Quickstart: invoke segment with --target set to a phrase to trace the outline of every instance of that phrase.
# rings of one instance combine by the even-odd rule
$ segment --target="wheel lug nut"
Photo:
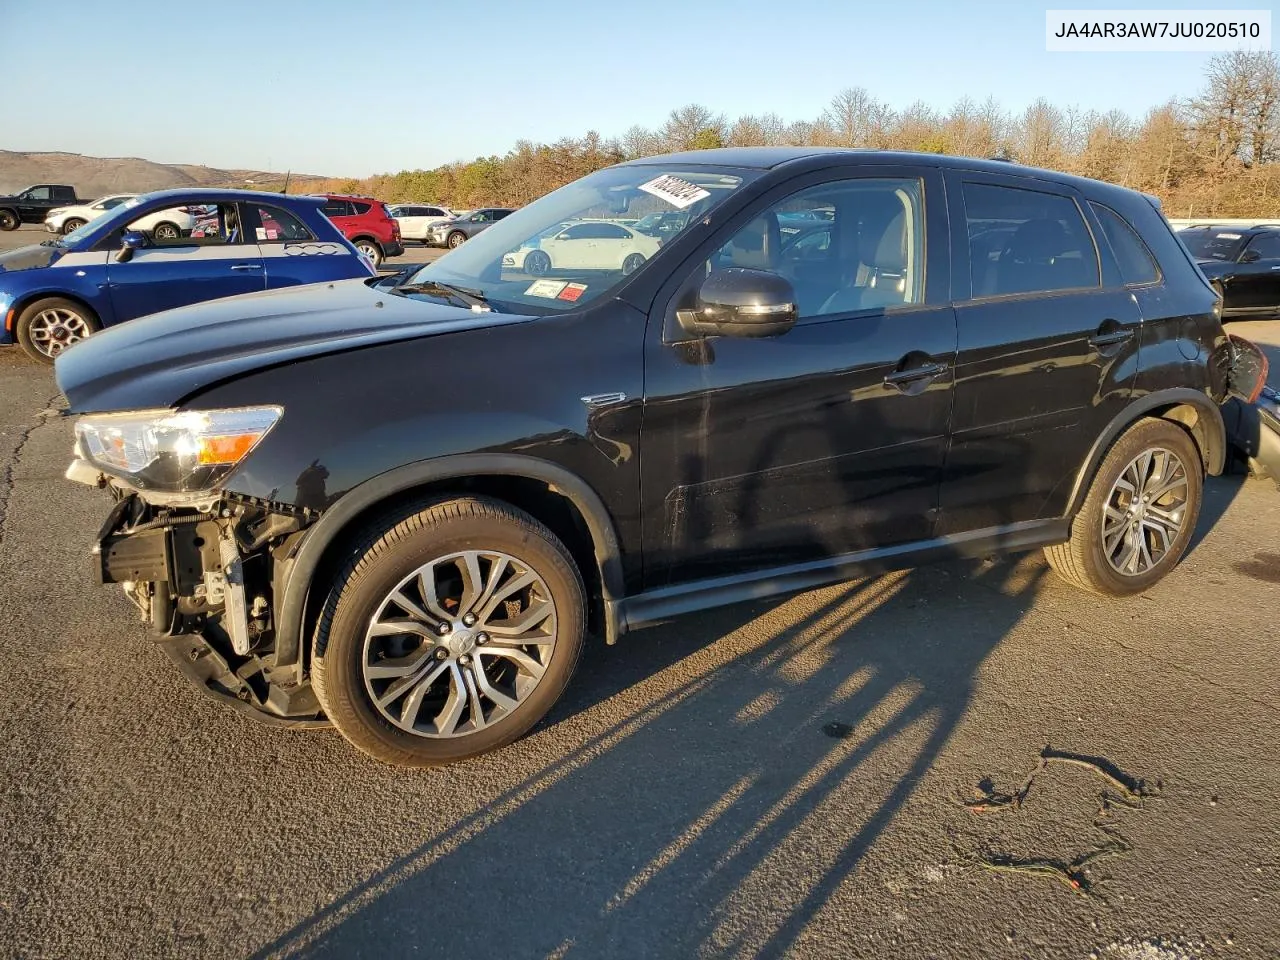
[[[435,658],[438,660],[442,660],[448,657],[448,649],[444,647],[438,647],[435,652]]]
[[[459,662],[463,665],[469,665],[471,661],[470,656],[464,655],[459,658]]]
[[[464,625],[469,627],[475,624],[477,619],[476,615],[473,613],[468,613],[464,616],[462,621]]]
[[[437,626],[436,631],[440,636],[447,636],[451,631],[451,626],[447,623],[442,622]]]
[[[476,635],[476,643],[479,645],[487,644],[489,640],[488,634],[483,632]]]

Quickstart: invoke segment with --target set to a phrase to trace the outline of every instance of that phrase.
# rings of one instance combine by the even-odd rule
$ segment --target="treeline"
[[[508,154],[358,180],[334,180],[308,185],[308,191],[359,192],[388,201],[431,201],[462,209],[488,205],[519,206],[585,174],[626,159],[680,150],[759,145],[854,146],[985,157],[1002,156],[1030,165],[1062,170],[1117,183],[1160,196],[1168,217],[1280,217],[1280,63],[1273,52],[1234,52],[1211,59],[1200,94],[1186,101],[1169,101],[1137,120],[1121,111],[1085,112],[1039,99],[1019,114],[1008,113],[992,98],[980,103],[966,97],[941,112],[921,102],[896,111],[859,86],[840,91],[815,120],[786,121],[774,114],[749,115],[730,120],[696,103],[674,110],[659,130],[635,126],[613,140],[594,132],[545,145],[520,140]]]

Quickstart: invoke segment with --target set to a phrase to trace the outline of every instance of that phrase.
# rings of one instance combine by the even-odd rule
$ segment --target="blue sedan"
[[[281,287],[377,275],[375,269],[321,212],[324,199],[247,191],[178,189],[155,192],[134,198],[66,235],[0,255],[0,343],[18,343],[35,359],[50,362],[67,347],[106,326],[193,303]],[[165,210],[183,213],[182,222],[194,225],[175,236],[157,237],[139,228]]]

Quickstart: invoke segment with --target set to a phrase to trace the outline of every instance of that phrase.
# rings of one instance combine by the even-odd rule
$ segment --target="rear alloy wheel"
[[[625,258],[622,263],[622,273],[629,276],[641,267],[645,261],[645,257],[639,253],[632,253]]]
[[[19,220],[16,214],[9,210],[0,210],[0,231],[11,231],[16,229],[19,225]]]
[[[466,239],[466,235],[459,231],[456,231],[449,234],[447,240],[447,246],[451,249],[455,249],[460,246]]]
[[[61,231],[64,235],[68,234],[72,232],[85,224],[85,220],[80,218],[72,217],[64,221]]]
[[[1174,567],[1185,552],[1197,522],[1203,491],[1203,465],[1196,444],[1180,426],[1166,420],[1147,418],[1137,422],[1116,442],[1100,467],[1079,514],[1073,519],[1071,540],[1045,550],[1050,565],[1064,578],[1089,591],[1114,596],[1133,594],[1149,588]]]
[[[370,261],[376,269],[380,267],[383,261],[383,254],[379,245],[373,241],[365,240],[361,240],[355,244],[360,253],[370,260]]]
[[[44,363],[50,363],[68,347],[101,329],[96,316],[85,307],[73,301],[61,298],[52,298],[37,301],[25,308],[18,317],[15,325],[18,342],[29,356]]]
[[[152,232],[153,238],[158,241],[166,241],[175,240],[180,237],[180,230],[176,225],[168,222],[161,222],[155,226]]]
[[[370,531],[371,540],[339,578],[321,615],[312,662],[312,684],[330,720],[353,745],[381,761],[410,766],[439,765],[488,751],[516,740],[548,712],[570,679],[581,649],[585,619],[584,588],[572,559],[556,537],[532,517],[496,500],[469,498],[435,503],[384,531]]]
[[[541,277],[550,272],[552,266],[550,258],[544,251],[535,250],[528,253],[525,258],[524,265],[525,272],[534,276]]]

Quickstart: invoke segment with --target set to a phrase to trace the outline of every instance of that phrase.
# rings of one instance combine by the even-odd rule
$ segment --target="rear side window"
[[[1113,209],[1092,201],[1091,206],[1100,223],[1115,257],[1125,284],[1142,284],[1156,282],[1159,278],[1159,269],[1152,254],[1132,226]]]
[[[361,215],[366,214],[371,210],[371,205],[367,203],[363,203],[352,201],[351,205],[354,209],[356,215]]]
[[[1099,266],[1093,241],[1079,208],[1070,197],[1033,190],[968,182],[962,187],[969,239],[972,294],[975,298],[1099,287]]]
[[[343,200],[335,200],[331,199],[326,201],[322,211],[329,217],[340,216],[351,216],[350,204]]]
[[[314,239],[310,232],[294,214],[275,206],[261,205],[254,205],[254,211],[258,221],[255,230],[257,242],[264,243]]]
[[[494,220],[500,220],[504,218],[513,211],[507,210],[495,210],[492,215]]]

